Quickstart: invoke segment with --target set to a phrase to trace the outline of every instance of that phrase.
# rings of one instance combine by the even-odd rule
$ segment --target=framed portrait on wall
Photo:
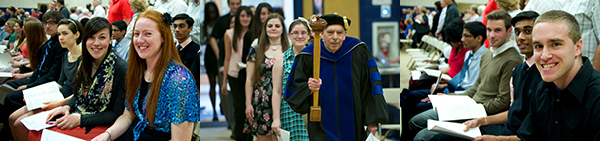
[[[324,11],[323,10],[323,0],[313,0],[313,14],[318,15],[323,15]]]
[[[382,55],[386,58],[398,58],[400,49],[399,42],[399,27],[398,22],[372,22],[372,39],[373,45],[372,50],[373,56],[382,56]]]

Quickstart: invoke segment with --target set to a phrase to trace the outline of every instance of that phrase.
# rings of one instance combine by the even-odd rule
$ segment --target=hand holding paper
[[[465,131],[465,132],[469,130],[471,128],[479,127],[482,126],[480,122],[479,123],[479,118],[477,118],[475,119],[469,120],[465,122],[462,123],[467,126],[466,127],[463,131]]]

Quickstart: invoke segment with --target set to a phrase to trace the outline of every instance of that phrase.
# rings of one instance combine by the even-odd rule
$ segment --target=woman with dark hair
[[[302,115],[294,111],[289,105],[287,101],[283,99],[283,89],[284,89],[293,64],[296,56],[306,45],[311,35],[311,29],[307,20],[301,17],[293,21],[290,25],[289,31],[287,35],[292,42],[292,46],[281,55],[275,59],[275,63],[273,67],[273,91],[272,97],[273,117],[273,123],[271,127],[279,136],[279,128],[290,131],[290,140],[309,140],[308,133]]]
[[[246,138],[243,136],[249,136],[242,133],[242,129],[244,128],[244,124],[245,118],[243,109],[245,109],[244,90],[239,88],[243,88],[246,78],[246,74],[237,69],[237,64],[244,60],[243,55],[243,39],[245,34],[249,29],[251,25],[252,19],[252,13],[249,7],[242,6],[238,8],[238,9],[234,17],[234,28],[231,28],[226,31],[224,37],[224,46],[225,52],[224,61],[223,80],[221,84],[221,93],[227,95],[227,83],[229,80],[229,85],[231,89],[231,93],[233,98],[234,108],[234,117],[235,121],[234,134],[236,138]]]
[[[274,11],[271,5],[267,3],[260,3],[257,7],[257,9],[254,14],[253,17],[255,19],[261,19],[259,20],[254,20],[251,28],[252,34],[251,38],[252,37],[257,38],[261,35],[262,28],[263,26],[261,25],[265,22],[264,20],[268,15],[274,12]],[[257,32],[254,32],[255,31]]]
[[[119,140],[191,140],[192,135],[193,123],[199,121],[200,115],[198,90],[190,71],[182,64],[176,48],[170,25],[172,23],[171,18],[168,14],[164,15],[152,9],[141,14],[135,22],[130,55],[128,62],[129,66],[126,77],[126,93],[125,110],[112,126],[103,133],[94,138],[95,141]]]
[[[44,15],[48,8],[45,4],[41,4],[43,5],[40,5],[40,9],[38,10],[38,14],[39,13],[37,18],[41,21],[43,17],[43,15]]]
[[[64,106],[51,112],[47,120],[48,122],[56,116],[63,115],[62,117],[57,119],[55,125],[62,130],[71,130],[62,132],[82,133],[74,131],[84,130],[98,126],[105,126],[90,130],[95,131],[100,130],[100,134],[109,125],[113,124],[119,115],[123,113],[124,105],[125,83],[125,76],[127,69],[127,63],[121,58],[117,56],[110,44],[111,43],[112,27],[108,20],[104,18],[97,17],[90,19],[83,30],[83,46],[81,52],[80,62],[75,65],[70,65],[63,62],[63,71],[76,70],[75,77],[72,86],[73,95]],[[64,19],[59,22],[59,31],[66,24],[71,30],[74,24],[82,25],[74,20]],[[75,58],[71,57],[66,57],[64,61],[72,62]],[[70,34],[66,34],[59,32],[62,36],[67,36]],[[69,113],[80,113],[78,114],[71,114]],[[65,65],[70,66],[72,67],[65,67]],[[93,133],[99,134],[97,131]]]
[[[262,33],[260,37],[258,46],[250,51],[247,64],[247,76],[245,88],[245,100],[246,108],[245,113],[248,120],[245,122],[244,129],[245,133],[256,135],[259,141],[272,140],[276,131],[270,130],[274,119],[279,119],[279,111],[275,113],[272,108],[273,81],[272,80],[273,75],[272,71],[275,59],[276,58],[282,55],[283,52],[289,48],[289,42],[288,40],[283,17],[278,14],[274,13],[266,17]]]
[[[258,43],[258,38],[260,37],[264,21],[265,18],[270,14],[274,12],[274,10],[269,3],[261,3],[257,6],[257,10],[254,12],[253,19],[261,19],[259,20],[253,20],[249,31],[245,34],[244,39],[243,50],[243,58],[247,57],[248,52],[251,47],[255,47]],[[244,58],[241,62],[246,63],[246,61]]]
[[[210,36],[210,32],[211,34],[216,21],[219,16],[218,8],[214,2],[208,2],[205,6],[204,17],[204,21],[200,25],[201,30],[200,37],[200,45],[205,46],[204,63],[210,86],[209,89],[209,95],[212,107],[213,107],[213,121],[218,121],[216,109],[216,88],[218,72],[218,60],[216,56],[216,52],[213,50],[218,50],[218,47],[212,47],[207,41]],[[225,97],[221,98],[222,99]]]
[[[11,126],[11,130],[13,133],[13,137],[17,140],[28,140],[28,130],[21,124],[20,120],[46,110],[54,109],[63,105],[69,101],[70,97],[73,92],[72,85],[77,67],[79,63],[81,52],[81,48],[78,44],[81,42],[82,36],[79,35],[83,33],[81,24],[67,19],[63,19],[58,24],[58,37],[62,47],[69,50],[68,54],[64,56],[62,66],[62,71],[57,82],[59,88],[61,92],[66,99],[49,102],[45,103],[49,105],[37,110],[29,111],[24,106],[11,114],[9,119]],[[33,29],[28,28],[28,25],[34,25],[39,26],[36,32],[40,32],[45,39],[44,29],[40,22],[36,20],[36,22],[27,22],[26,27],[26,33]],[[37,47],[44,43],[33,39],[37,36],[32,36],[30,45],[38,44]],[[32,58],[30,64],[35,67],[37,64],[36,60],[37,56]],[[29,53],[33,55],[34,53]],[[39,42],[41,43],[34,43]]]

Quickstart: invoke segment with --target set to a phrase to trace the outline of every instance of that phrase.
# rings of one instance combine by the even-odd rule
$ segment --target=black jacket
[[[68,51],[66,48],[62,48],[58,39],[58,35],[54,35],[51,39],[47,41],[37,50],[37,55],[39,56],[39,60],[38,66],[34,71],[27,85],[27,89],[47,82],[53,81],[57,81],[59,79],[60,73],[62,70],[62,59]],[[46,53],[47,50],[47,55]]]

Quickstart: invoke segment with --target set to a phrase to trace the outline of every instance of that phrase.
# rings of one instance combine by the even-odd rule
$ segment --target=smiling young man
[[[518,133],[518,137],[523,140],[600,140],[600,123],[597,118],[600,117],[600,97],[597,93],[600,89],[600,73],[594,70],[588,58],[581,55],[583,43],[581,39],[581,31],[578,23],[574,16],[563,11],[553,10],[543,14],[535,21],[533,32],[534,60],[544,82],[539,84],[536,88],[532,98],[530,112],[520,128]]]
[[[180,57],[182,62],[190,71],[192,73],[198,88],[199,88],[200,66],[200,56],[199,52],[201,47],[190,38],[190,33],[193,29],[194,21],[191,17],[186,14],[177,14],[173,19],[173,24],[175,36],[177,40],[177,49],[179,52]]]
[[[499,136],[485,135],[477,138],[474,140],[587,140],[600,140],[600,122],[597,120],[600,115],[600,95],[593,93],[600,91],[600,73],[594,70],[590,61],[587,57],[581,56],[583,43],[581,39],[581,31],[578,23],[574,16],[563,11],[557,10],[553,10],[545,13],[536,19],[533,29],[532,40],[534,51],[533,57],[536,63],[535,66],[538,70],[544,82],[538,83],[532,94],[530,106],[530,110],[517,132],[516,136]]]

